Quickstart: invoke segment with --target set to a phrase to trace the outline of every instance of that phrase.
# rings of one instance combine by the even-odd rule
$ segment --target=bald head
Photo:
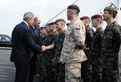
[[[40,27],[41,19],[39,17],[35,17],[34,21],[33,26],[36,28]]]

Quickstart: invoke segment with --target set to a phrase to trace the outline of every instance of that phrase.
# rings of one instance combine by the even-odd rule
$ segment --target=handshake
[[[43,44],[42,49],[43,52],[46,51],[46,45],[45,47]]]
[[[50,49],[54,48],[54,44],[52,44],[48,46],[44,46],[43,44],[42,49],[43,52],[49,49]]]

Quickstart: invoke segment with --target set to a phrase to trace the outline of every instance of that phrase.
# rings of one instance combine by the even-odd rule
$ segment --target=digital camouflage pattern
[[[76,18],[72,20],[67,28],[67,31],[65,33],[65,37],[62,50],[61,54],[60,61],[65,63],[65,76],[66,74],[65,82],[80,82],[81,76],[81,63],[79,63],[87,60],[87,58],[84,52],[85,51],[83,51],[81,46],[84,46],[85,44],[85,28],[83,24],[80,20],[79,18]],[[77,68],[73,67],[73,68],[74,69],[70,68],[71,64],[74,64],[75,66],[77,65]],[[78,63],[78,65],[76,64]]]
[[[82,78],[84,82],[91,82],[92,80],[92,65],[91,60],[92,60],[89,54],[90,49],[89,51],[85,51],[85,53],[87,57],[88,60],[83,62],[82,65]],[[89,28],[89,24],[86,28],[86,36],[85,43],[87,46],[85,47],[90,48],[91,46],[91,42],[93,38],[94,31],[90,26]]]
[[[120,44],[120,30],[121,26],[120,26],[115,22],[113,22],[109,27],[108,25],[104,31],[104,33],[102,43],[102,55],[101,53],[102,57],[102,82],[117,82],[118,76],[118,55]]]
[[[101,81],[102,77],[102,69],[101,64],[102,66],[101,61],[101,50],[102,42],[103,30],[101,26],[100,28],[98,28],[94,34],[93,39],[91,43],[91,46],[89,54],[90,55],[92,60],[91,59],[92,67],[92,82],[103,82]]]
[[[65,68],[64,63],[63,65],[61,61],[60,63],[60,57],[63,46],[63,44],[65,36],[65,31],[61,32],[60,32],[55,39],[54,43],[55,47],[54,45],[55,50],[55,54],[54,58],[55,64],[55,72],[54,79],[55,77],[54,82],[65,82]]]

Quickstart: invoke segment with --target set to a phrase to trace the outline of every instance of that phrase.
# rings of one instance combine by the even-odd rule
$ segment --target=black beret
[[[79,13],[80,11],[80,10],[78,6],[74,4],[71,5],[70,6],[69,4],[68,9],[74,9],[78,10]]]
[[[91,19],[100,18],[102,19],[102,16],[98,14],[94,15],[91,17]]]
[[[107,7],[103,10],[106,11],[112,11],[116,13],[117,13],[117,10],[113,7]]]

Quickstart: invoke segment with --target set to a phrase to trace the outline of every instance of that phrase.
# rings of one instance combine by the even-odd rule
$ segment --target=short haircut
[[[36,18],[35,16],[34,21],[37,22],[38,20],[37,16]]]
[[[103,21],[102,18],[96,18],[94,19],[98,21],[99,19],[101,25]]]
[[[115,18],[117,14],[117,13],[109,10],[109,12],[108,10],[109,14],[113,14],[113,18]]]
[[[31,20],[34,16],[35,15],[31,12],[26,12],[23,17],[23,20],[28,20],[26,19],[31,18]]]

